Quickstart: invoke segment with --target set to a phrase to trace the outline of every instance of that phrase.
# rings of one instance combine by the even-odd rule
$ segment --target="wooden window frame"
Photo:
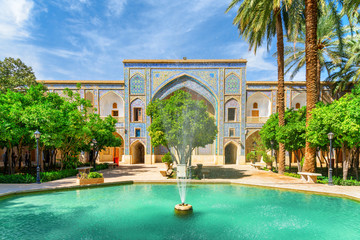
[[[237,116],[236,118],[237,113],[237,109],[235,108],[228,108],[227,111],[227,121],[230,122],[236,122],[237,120]],[[234,110],[234,117],[231,121],[229,117],[229,115],[230,117],[230,110]]]
[[[235,137],[235,128],[229,128],[229,137]],[[234,134],[231,134],[232,133]]]
[[[142,110],[143,112],[142,108],[136,107],[134,107],[133,110],[133,121],[136,122],[142,122]],[[139,110],[140,114],[138,112]]]
[[[141,129],[139,128],[135,128],[134,133],[136,138],[137,137],[141,137]],[[137,135],[137,133],[138,131],[139,135]]]

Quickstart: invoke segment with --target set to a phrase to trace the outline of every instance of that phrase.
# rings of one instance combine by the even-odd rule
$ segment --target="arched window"
[[[296,103],[295,108],[296,109],[300,109],[301,105],[300,107],[300,103]]]
[[[253,104],[253,109],[257,109],[258,108],[258,104],[259,103],[255,102]]]
[[[112,116],[114,117],[118,117],[119,115],[119,111],[117,109],[117,104],[115,101],[112,106],[113,107],[112,112]]]

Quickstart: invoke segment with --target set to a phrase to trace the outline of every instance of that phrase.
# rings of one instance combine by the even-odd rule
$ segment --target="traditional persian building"
[[[122,147],[108,148],[100,153],[99,162],[118,160],[125,163],[132,164],[141,163],[150,164],[161,162],[161,156],[167,152],[164,147],[152,147],[147,129],[151,122],[150,118],[145,115],[146,106],[154,99],[163,99],[171,96],[174,91],[181,89],[190,92],[193,98],[204,101],[208,108],[208,112],[214,117],[218,128],[218,134],[214,143],[195,150],[192,159],[193,163],[216,164],[242,164],[246,163],[245,155],[252,150],[254,139],[259,135],[259,131],[270,115],[276,111],[277,82],[246,81],[246,60],[241,59],[227,60],[124,60],[124,80],[114,81],[42,81],[48,86],[49,90],[61,94],[64,88],[76,89],[77,82],[83,83],[80,90],[81,96],[91,101],[98,114],[103,117],[110,115],[117,119],[116,133],[123,141]],[[306,104],[305,82],[285,82],[285,89],[286,107],[298,109]]]

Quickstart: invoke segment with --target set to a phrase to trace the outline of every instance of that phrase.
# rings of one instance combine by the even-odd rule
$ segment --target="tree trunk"
[[[360,149],[358,148],[354,157],[353,162],[353,166],[352,164],[354,174],[357,181],[359,181],[359,175],[358,171],[359,161],[359,151]]]
[[[321,69],[320,60],[318,56],[317,59],[317,101],[320,101],[321,99]]]
[[[317,50],[317,0],[305,0],[305,7],[306,29],[306,41],[305,45],[306,63],[306,103],[307,101],[306,126],[308,127],[311,117],[311,112],[315,107],[316,102],[318,97],[317,90],[317,57],[318,59]],[[316,166],[316,149],[313,147],[311,147],[309,142],[306,142],[305,153],[305,160],[303,168],[305,172],[315,172]]]
[[[299,172],[303,171],[302,170],[300,158],[297,153],[295,153],[295,157],[297,161],[298,171]]]
[[[285,121],[284,117],[285,113],[284,92],[284,46],[282,20],[280,8],[276,8],[274,12],[275,12],[276,16],[276,22],[277,44],[277,51],[278,77],[277,102],[278,108],[279,126],[285,126]],[[278,174],[284,174],[285,170],[285,146],[283,143],[279,143],[279,152],[278,159],[279,163]]]
[[[350,151],[347,157],[346,154],[346,144],[343,143],[342,145],[343,155],[343,179],[346,180],[347,178],[349,165]]]
[[[292,151],[289,151],[289,172],[291,172],[291,168],[292,158]]]

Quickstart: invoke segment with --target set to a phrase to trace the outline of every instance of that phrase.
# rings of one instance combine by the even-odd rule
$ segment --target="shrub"
[[[90,178],[88,179],[93,178],[103,178],[103,174],[96,172],[90,172],[87,176],[87,178]]]
[[[299,174],[293,173],[284,172],[284,175],[287,176],[293,177],[296,178],[300,178],[301,176]]]
[[[20,174],[4,175],[0,174],[0,183],[32,183],[36,182],[36,178],[33,176],[29,174]]]
[[[246,156],[246,159],[253,163],[255,163],[257,159],[257,155],[256,154],[254,151],[249,152]]]
[[[46,182],[51,181],[68,177],[74,176],[77,174],[77,170],[75,169],[65,169],[61,171],[42,172],[40,174],[41,182]]]
[[[352,177],[348,180],[343,180],[343,178],[335,176],[333,178],[333,183],[334,185],[351,186],[360,186],[360,181],[356,181],[355,179],[352,179]],[[328,184],[328,177],[318,177],[317,182],[320,183],[324,184]]]
[[[106,169],[108,168],[108,164],[104,163],[106,164],[100,164],[96,165],[96,172],[97,171],[101,170]],[[91,169],[91,171],[95,171],[94,169]]]
[[[167,153],[161,158],[163,163],[172,163],[173,161],[170,153],[169,152]]]
[[[64,160],[63,165],[64,163],[64,168],[67,169],[72,169],[76,168],[81,165],[81,162],[80,162],[78,157],[74,156],[69,156]]]

